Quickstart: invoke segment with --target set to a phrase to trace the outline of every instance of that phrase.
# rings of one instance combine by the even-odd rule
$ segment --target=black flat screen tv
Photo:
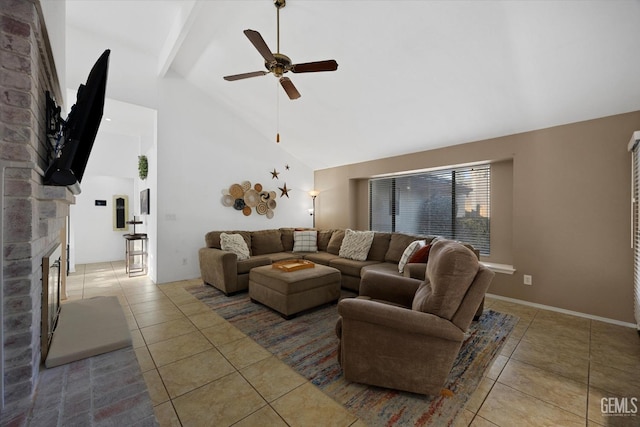
[[[102,118],[104,106],[109,60],[110,51],[108,48],[98,59],[91,70],[85,84],[81,84],[78,90],[76,102],[72,107],[66,120],[62,122],[59,138],[54,151],[54,158],[45,172],[44,181],[45,185],[66,186],[71,186],[81,182]]]

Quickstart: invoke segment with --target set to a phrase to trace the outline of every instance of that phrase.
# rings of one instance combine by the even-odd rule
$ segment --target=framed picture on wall
[[[144,215],[148,215],[150,212],[150,189],[146,189],[141,191],[140,196],[140,206],[141,214]]]

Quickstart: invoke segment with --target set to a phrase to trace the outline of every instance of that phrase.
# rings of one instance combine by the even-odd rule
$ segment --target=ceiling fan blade
[[[283,88],[291,100],[299,99],[301,95],[295,87],[292,81],[287,77],[281,77],[280,82]]]
[[[228,81],[232,81],[249,78],[253,77],[262,76],[267,74],[270,72],[264,71],[255,71],[257,72],[252,72],[240,74],[235,75],[225,76],[223,78]]]
[[[294,73],[323,72],[324,71],[333,71],[337,70],[338,66],[337,62],[334,60],[324,60],[326,61],[321,61],[298,64],[292,65],[291,70]]]
[[[260,34],[260,33],[254,30],[248,29],[243,31],[244,33],[254,46],[267,62],[272,62],[276,61],[275,57]]]

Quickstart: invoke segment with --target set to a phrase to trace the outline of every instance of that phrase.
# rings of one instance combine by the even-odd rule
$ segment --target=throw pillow
[[[339,251],[339,256],[343,258],[351,259],[359,261],[364,261],[366,260],[374,238],[374,231],[356,231],[347,229]]]
[[[422,247],[415,252],[410,258],[408,262],[409,263],[427,263],[428,261],[429,253],[431,248],[431,244],[427,244],[427,245]]]
[[[400,259],[398,266],[399,273],[403,273],[404,267],[409,260],[418,250],[426,245],[426,240],[418,240],[409,244],[404,251]]]
[[[293,252],[318,252],[317,239],[317,231],[294,231],[294,243]]]
[[[235,253],[239,260],[244,260],[248,259],[250,255],[248,247],[243,237],[239,234],[234,234],[220,233],[221,250],[228,251]]]

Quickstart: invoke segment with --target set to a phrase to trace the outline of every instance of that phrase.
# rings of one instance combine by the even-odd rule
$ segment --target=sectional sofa
[[[340,248],[346,232],[341,229],[317,230],[317,252],[294,252],[294,227],[254,231],[210,231],[205,236],[206,247],[199,249],[199,262],[203,283],[216,287],[227,295],[248,289],[249,273],[252,268],[270,264],[277,261],[300,258],[338,269],[341,273],[341,287],[358,292],[362,275],[367,271],[378,271],[393,275],[402,275],[423,280],[426,269],[426,263],[408,263],[400,274],[398,265],[405,250],[415,240],[425,240],[428,245],[435,237],[400,233],[375,232],[367,257],[362,261],[340,257]],[[241,235],[249,249],[250,257],[240,261],[235,253],[222,250],[221,241],[221,233]]]

